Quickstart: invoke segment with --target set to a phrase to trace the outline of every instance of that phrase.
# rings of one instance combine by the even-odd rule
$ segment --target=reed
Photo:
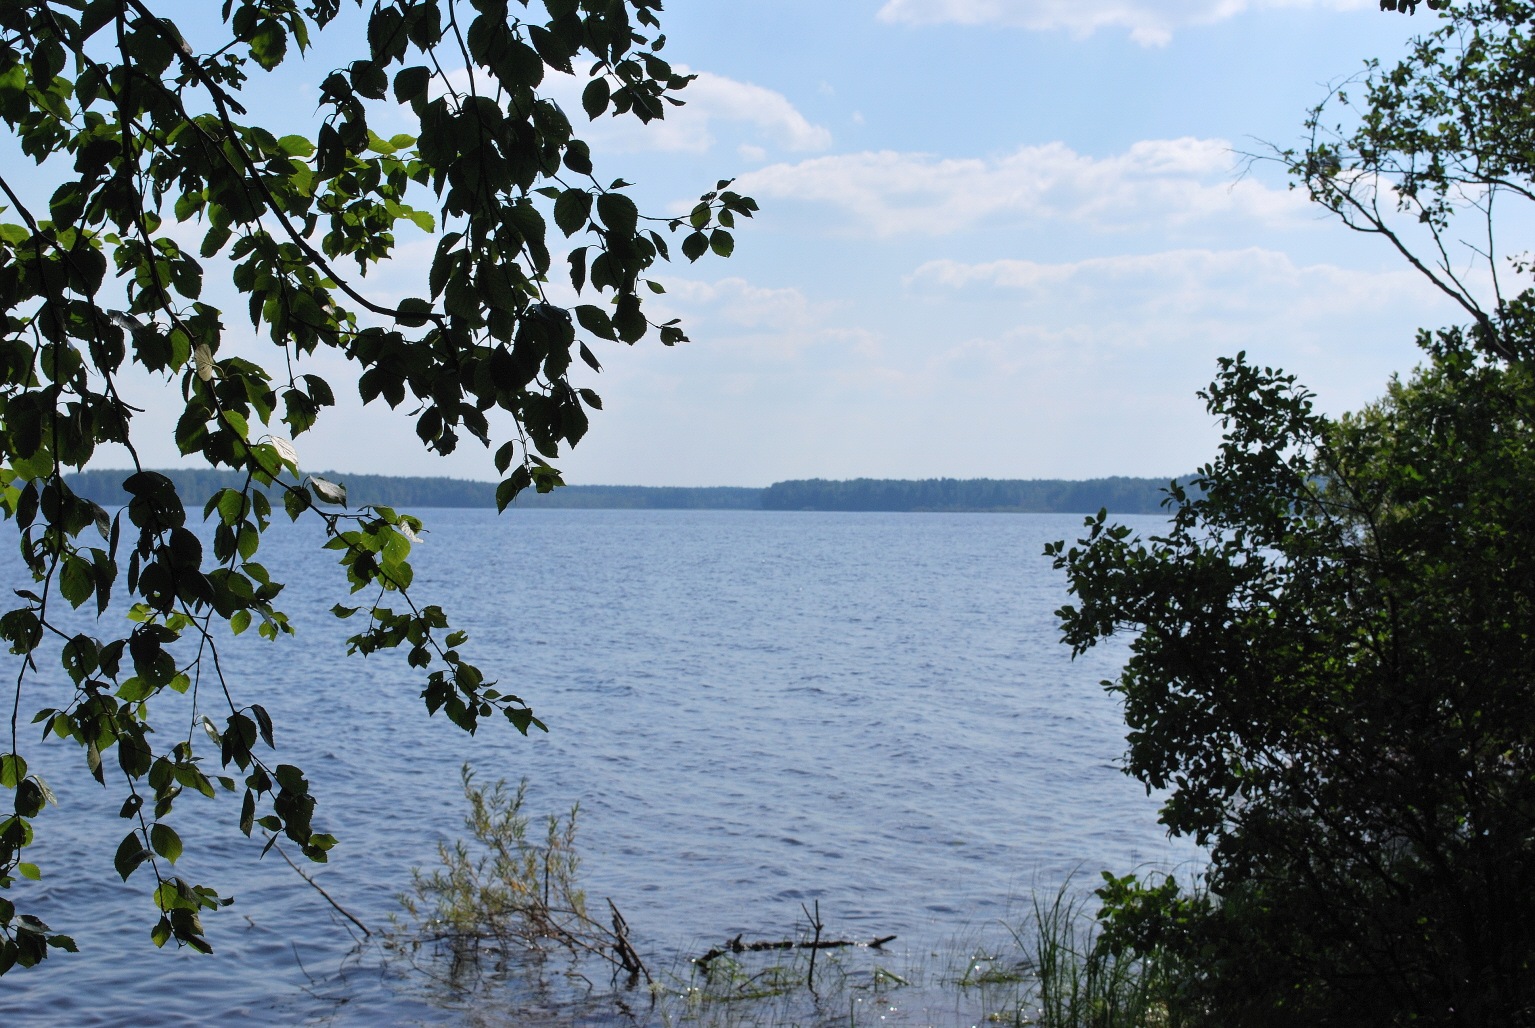
[[[1087,898],[1072,890],[1069,878],[1048,901],[1034,896],[1031,937],[1016,929],[1014,936],[1020,947],[1031,953],[1035,983],[1033,1018],[1017,1022],[1048,1028],[1181,1028],[1168,1001],[1176,978],[1175,970],[1164,953],[1140,954],[1113,950],[1100,944],[1097,918],[1087,910]]]

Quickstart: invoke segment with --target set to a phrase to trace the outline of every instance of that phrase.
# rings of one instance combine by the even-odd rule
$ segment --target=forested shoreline
[[[662,487],[606,485],[568,485],[547,493],[523,492],[513,505],[521,508],[773,510],[796,511],[1090,513],[1103,509],[1115,514],[1157,513],[1170,479],[1117,477],[1084,480],[924,479],[788,480],[761,489],[746,487]],[[403,477],[322,471],[319,477],[346,485],[350,506],[383,505],[404,508],[494,508],[496,483],[443,477]],[[78,472],[68,477],[71,488],[86,498],[107,505],[125,505],[129,499],[121,484],[131,471],[108,469]],[[242,473],[206,469],[161,470],[183,494],[210,495],[224,488],[241,489],[245,483]]]
[[[777,482],[762,491],[762,509],[775,510],[938,512],[1087,513],[1105,509],[1118,514],[1155,513],[1160,509],[1170,479],[1115,477],[1085,480],[926,479],[922,480],[859,479],[839,481],[818,479]]]

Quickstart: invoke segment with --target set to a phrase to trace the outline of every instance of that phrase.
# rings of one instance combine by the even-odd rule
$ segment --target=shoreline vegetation
[[[1115,515],[1158,513],[1171,479],[1115,476],[1088,480],[933,479],[915,480],[873,479],[833,480],[817,479],[782,481],[761,489],[748,487],[663,487],[607,485],[566,485],[548,493],[522,492],[515,501],[516,508],[749,510],[944,513],[1095,513],[1102,508]],[[319,471],[321,477],[345,484],[351,506],[380,505],[403,508],[495,508],[496,483],[443,477],[403,477]],[[130,498],[121,486],[130,469],[83,470],[67,477],[70,487],[80,495],[103,505],[124,506]],[[201,469],[158,470],[173,482],[181,495],[211,495],[224,488],[241,489],[245,484],[244,473]]]
[[[1128,881],[1103,874],[1107,887],[1091,892],[1072,875],[1044,894],[1036,891],[1019,916],[965,932],[931,953],[885,948],[895,934],[863,942],[826,929],[819,900],[804,905],[792,937],[743,942],[744,932],[696,957],[678,956],[651,971],[640,951],[657,938],[640,927],[638,949],[630,941],[630,927],[611,898],[588,905],[576,842],[579,804],[563,817],[533,818],[524,811],[528,780],[511,789],[505,779],[485,786],[466,762],[461,769],[468,837],[438,844],[438,866],[413,869],[411,889],[397,897],[402,910],[379,935],[387,965],[418,981],[422,999],[444,1009],[474,1008],[481,1023],[547,1025],[577,1023],[625,1024],[635,1028],[857,1028],[861,1025],[997,1024],[1033,1028],[1183,1028],[1190,1023],[1177,1008],[1175,993],[1186,969],[1159,945],[1137,952],[1115,944],[1094,906]]]

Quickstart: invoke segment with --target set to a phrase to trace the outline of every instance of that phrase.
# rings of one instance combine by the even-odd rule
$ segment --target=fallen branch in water
[[[895,935],[878,937],[867,942],[851,940],[793,940],[742,942],[742,935],[738,934],[721,948],[712,949],[700,957],[693,958],[692,962],[707,973],[709,965],[715,959],[728,953],[734,954],[775,950],[806,949],[813,951],[828,949],[854,947],[868,948],[877,950],[895,939]]]
[[[643,974],[647,982],[654,982],[637,953],[628,940],[628,925],[611,899],[606,900],[612,913],[612,949],[620,964],[629,975],[630,987],[637,983],[639,975]]]

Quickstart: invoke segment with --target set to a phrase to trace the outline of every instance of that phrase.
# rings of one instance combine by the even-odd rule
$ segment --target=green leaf
[[[310,489],[317,498],[325,502],[344,506],[347,501],[347,489],[342,485],[317,476],[310,476],[308,482]]]
[[[283,494],[284,507],[291,521],[296,521],[311,505],[310,495],[307,490],[299,489],[286,489]]]
[[[370,60],[357,60],[350,66],[350,76],[353,87],[358,93],[371,99],[383,99],[388,91],[388,78],[383,68]]]
[[[27,764],[23,757],[17,754],[6,754],[0,757],[0,786],[14,789],[26,776]]]
[[[114,867],[123,881],[127,881],[130,876],[151,854],[144,848],[139,830],[134,830],[124,837],[118,848],[114,857]]]
[[[573,172],[584,175],[591,175],[594,169],[588,145],[584,141],[577,139],[572,139],[567,143],[563,161],[566,167]]]
[[[611,89],[605,76],[598,76],[590,81],[583,91],[582,98],[583,108],[590,120],[595,120],[607,110],[611,97]]]
[[[59,576],[59,586],[60,592],[72,607],[78,608],[94,596],[96,589],[95,575],[91,563],[70,554],[63,559]]]
[[[123,682],[116,691],[116,695],[126,703],[137,703],[147,699],[155,693],[156,687],[145,679],[139,676],[132,676]]]
[[[247,504],[245,495],[237,489],[224,489],[218,496],[217,508],[222,522],[226,525],[233,525],[245,515]]]
[[[515,475],[499,483],[496,492],[496,504],[498,512],[504,511],[522,489],[526,487],[526,483],[520,480],[519,476]],[[525,471],[519,467],[518,471]]]
[[[268,748],[275,749],[273,721],[265,708],[258,704],[252,704],[251,710],[258,726],[260,736]]]
[[[433,309],[431,303],[425,300],[417,298],[408,298],[400,302],[397,309],[397,319],[402,326],[409,327],[421,327],[427,323]]]
[[[23,818],[34,818],[43,811],[48,798],[36,777],[29,777],[19,782],[15,790],[14,807],[16,813]]]
[[[563,191],[555,203],[554,214],[556,224],[568,238],[587,226],[593,204],[592,195],[585,190],[572,188]]]
[[[315,153],[315,148],[313,144],[306,136],[298,135],[286,135],[277,140],[279,149],[288,156],[307,159]]]
[[[605,192],[598,197],[596,204],[599,217],[604,225],[611,231],[622,236],[632,236],[636,229],[638,218],[638,211],[633,201],[626,195],[616,192]]]
[[[169,826],[161,822],[155,822],[150,829],[150,839],[155,852],[173,864],[183,852],[183,846],[178,834]]]
[[[397,101],[403,104],[419,99],[425,99],[431,76],[431,70],[424,66],[411,66],[403,69],[396,74],[393,85],[394,94]]]
[[[594,305],[584,304],[575,307],[574,311],[578,321],[584,329],[603,339],[617,340],[617,333],[610,317],[603,309]]]
[[[249,39],[250,53],[261,67],[269,71],[278,66],[282,61],[286,52],[287,34],[282,25],[276,20],[269,19],[262,22]]]

